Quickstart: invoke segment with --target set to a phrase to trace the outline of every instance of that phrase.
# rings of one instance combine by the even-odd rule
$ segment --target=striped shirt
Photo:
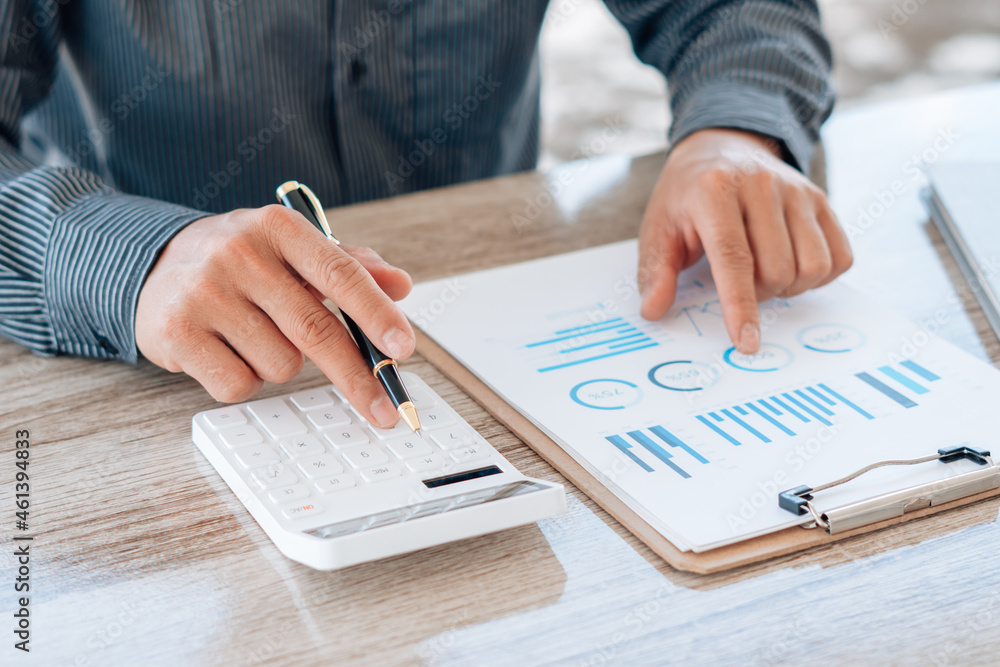
[[[348,2],[231,0],[0,0],[0,333],[42,355],[71,354],[136,361],[134,314],[140,288],[160,249],[184,226],[207,213],[271,204],[275,185],[292,178],[309,183],[326,205],[341,205],[533,168],[538,152],[539,102],[539,33],[546,7],[544,0],[355,0]],[[782,140],[791,161],[804,168],[832,103],[829,45],[821,33],[817,4],[803,0],[606,0],[610,9],[628,30],[639,58],[667,76],[673,120],[669,138],[674,142],[701,128],[730,127],[756,131]]]

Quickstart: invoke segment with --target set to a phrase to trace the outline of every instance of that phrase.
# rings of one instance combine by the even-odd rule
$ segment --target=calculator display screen
[[[352,519],[307,531],[306,534],[324,538],[333,538],[360,532],[387,525],[405,522],[431,515],[440,514],[553,488],[549,485],[527,480],[521,480],[514,482],[416,504],[362,517]]]

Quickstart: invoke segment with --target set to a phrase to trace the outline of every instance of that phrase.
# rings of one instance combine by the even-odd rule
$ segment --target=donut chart
[[[635,405],[643,399],[643,392],[636,384],[620,379],[605,378],[585,381],[574,386],[570,392],[570,398],[577,404],[587,408],[601,410],[620,410]]]
[[[776,371],[789,365],[794,358],[792,352],[786,348],[775,344],[763,343],[757,353],[750,355],[745,355],[736,351],[735,347],[730,347],[723,355],[723,360],[729,365],[740,370],[752,372],[769,372]]]
[[[862,347],[866,341],[865,333],[851,326],[836,324],[819,324],[802,329],[797,336],[798,343],[808,350],[824,353],[845,353]]]
[[[661,388],[672,391],[686,392],[703,390],[715,384],[719,376],[719,371],[702,362],[687,360],[676,360],[662,363],[655,366],[648,372],[647,376],[651,383]]]

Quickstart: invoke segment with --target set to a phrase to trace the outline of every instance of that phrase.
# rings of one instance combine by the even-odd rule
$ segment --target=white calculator
[[[402,422],[392,429],[379,429],[362,418],[332,385],[287,395],[201,412],[192,419],[192,439],[282,553],[300,563],[321,570],[335,569],[532,522],[565,513],[566,503],[563,485],[524,477],[419,377],[406,371],[402,374],[424,429],[421,437],[413,435]]]

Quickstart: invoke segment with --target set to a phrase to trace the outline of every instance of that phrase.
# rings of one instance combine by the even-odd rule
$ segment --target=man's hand
[[[705,254],[709,259],[729,336],[739,351],[750,355],[760,348],[760,327],[757,303],[775,296],[791,296],[828,283],[852,266],[850,246],[823,193],[798,171],[780,159],[778,143],[753,133],[713,128],[691,134],[673,148],[648,203],[640,233],[640,255],[639,282],[642,295],[642,316],[650,320],[660,319],[674,302],[678,273]]]
[[[139,296],[136,315],[136,341],[142,355],[171,372],[185,372],[200,382],[217,401],[238,402],[254,396],[264,380],[279,383],[293,379],[303,367],[303,355],[310,357],[367,419],[385,427],[397,423],[397,412],[365,363],[347,330],[321,302],[326,296],[350,315],[382,351],[394,358],[407,358],[415,346],[414,333],[402,312],[392,302],[407,295],[413,283],[405,272],[389,265],[370,249],[335,245],[298,213],[276,205],[203,218],[189,225],[168,243],[146,280]]]

